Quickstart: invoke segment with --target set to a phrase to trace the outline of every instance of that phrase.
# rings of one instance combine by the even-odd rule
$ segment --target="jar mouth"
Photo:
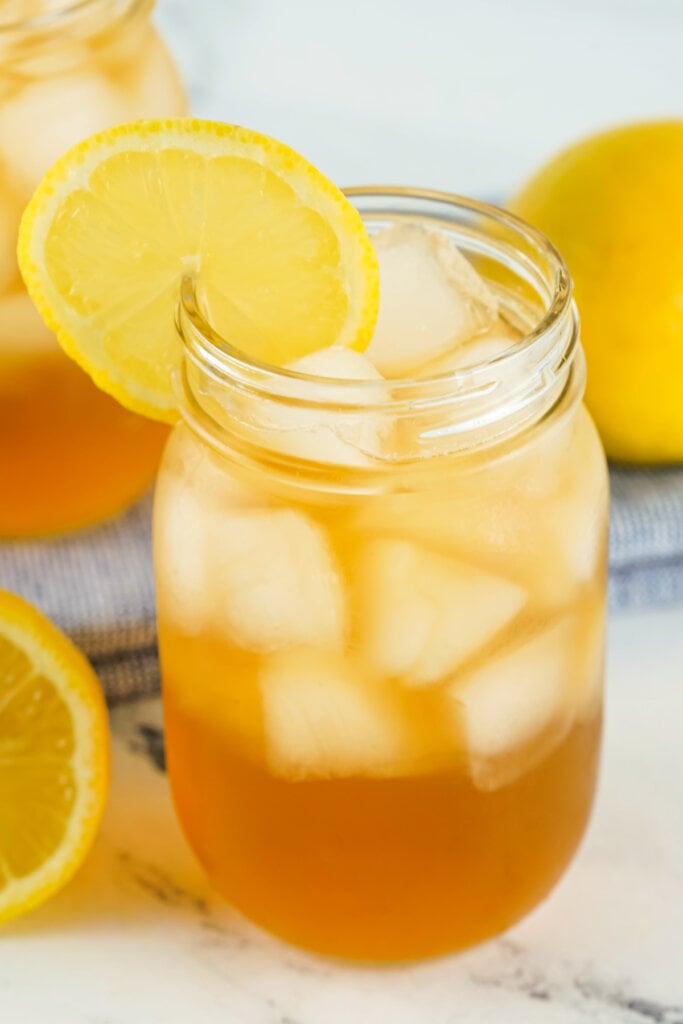
[[[506,434],[532,419],[540,419],[556,402],[568,384],[579,339],[578,317],[572,298],[571,277],[559,252],[542,233],[513,214],[494,205],[442,191],[394,186],[355,186],[343,190],[365,219],[370,231],[402,221],[419,222],[448,232],[465,255],[495,271],[508,285],[500,285],[502,291],[525,308],[528,321],[518,342],[485,361],[430,376],[421,375],[395,379],[339,381],[269,364],[243,352],[214,328],[203,309],[201,276],[187,275],[182,280],[176,321],[185,352],[181,397],[183,405],[202,406],[202,393],[224,389],[255,398],[320,410],[385,411],[390,407],[393,415],[418,417],[424,411],[447,410],[447,433],[467,435],[470,443],[475,432]],[[207,405],[200,410],[206,420]]]

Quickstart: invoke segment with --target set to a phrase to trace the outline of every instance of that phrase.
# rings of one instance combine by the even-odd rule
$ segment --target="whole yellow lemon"
[[[564,256],[574,280],[588,370],[586,399],[608,453],[613,459],[636,463],[683,462],[683,120],[628,125],[593,136],[565,150],[541,169],[510,202],[511,209],[546,233]]]

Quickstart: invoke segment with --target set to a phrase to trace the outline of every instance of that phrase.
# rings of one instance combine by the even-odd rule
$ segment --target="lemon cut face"
[[[69,151],[45,176],[24,214],[19,237],[19,263],[29,293],[49,327],[55,331],[64,349],[108,392],[129,408],[157,419],[173,421],[176,415],[172,378],[182,353],[174,319],[183,274],[196,275],[209,319],[221,336],[252,358],[278,366],[334,343],[363,351],[372,336],[379,301],[378,264],[360,216],[341,192],[299,154],[273,139],[236,126],[193,119],[137,122],[102,132]]]
[[[54,625],[22,599],[0,590],[0,922],[20,915],[46,900],[72,877],[88,853],[104,810],[109,775],[109,743],[106,708],[97,679],[85,658]]]
[[[683,250],[680,241],[683,230],[683,119],[621,126],[595,135],[569,147],[543,166],[512,199],[509,207],[546,233],[564,256],[573,279],[587,361],[586,401],[610,458],[627,463],[680,463],[683,459]]]

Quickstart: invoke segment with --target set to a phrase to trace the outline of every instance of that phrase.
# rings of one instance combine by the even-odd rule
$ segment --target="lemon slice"
[[[111,129],[90,138],[63,156],[45,176],[24,214],[19,237],[19,262],[29,293],[49,327],[56,331],[63,348],[108,392],[129,408],[157,419],[173,421],[176,417],[172,378],[182,347],[173,324],[183,273],[196,274],[211,322],[231,344],[261,361],[280,365],[334,343],[363,350],[370,340],[377,314],[379,291],[377,261],[360,216],[340,191],[301,156],[273,139],[235,126],[192,119],[169,121],[143,121]]]
[[[42,902],[69,880],[83,861],[95,835],[105,803],[109,766],[109,746],[106,709],[97,679],[85,658],[51,622],[20,598],[0,590],[0,921],[17,916]]]

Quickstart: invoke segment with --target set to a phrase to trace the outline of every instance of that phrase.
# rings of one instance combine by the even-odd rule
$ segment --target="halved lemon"
[[[109,742],[106,710],[98,680],[85,658],[61,631],[22,598],[0,590],[0,922],[17,916],[36,906],[65,885],[84,860],[94,838],[104,808],[109,774]]]
[[[81,143],[60,159],[46,175],[24,213],[19,238],[19,264],[30,295],[49,327],[55,330],[64,349],[91,375],[97,384],[131,409],[165,421],[176,419],[172,377],[181,355],[173,320],[183,274],[196,274],[210,319],[229,343],[259,360],[279,365],[334,343],[363,350],[369,342],[377,315],[379,292],[377,260],[359,214],[339,190],[299,154],[271,138],[235,126],[192,119],[168,121],[142,121],[105,131]]]

